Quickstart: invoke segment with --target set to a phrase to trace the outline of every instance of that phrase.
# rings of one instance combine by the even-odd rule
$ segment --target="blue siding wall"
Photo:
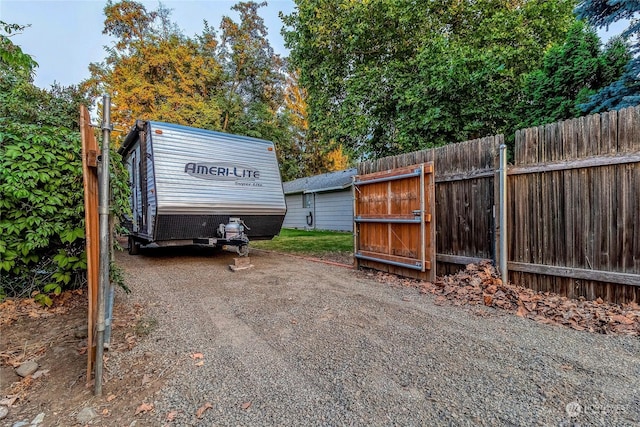
[[[345,190],[323,193],[311,193],[312,206],[308,208],[303,208],[303,194],[299,193],[286,195],[287,212],[283,224],[283,228],[312,229],[342,231],[347,231],[351,232],[353,229],[353,202],[351,188]],[[313,223],[310,227],[307,223],[307,217],[310,211],[313,215]]]
[[[313,205],[309,208],[303,208],[303,195],[300,193],[296,194],[286,195],[285,200],[286,200],[287,210],[283,225],[284,228],[306,229],[311,227],[307,227],[306,218],[309,212],[313,212]]]
[[[316,193],[315,197],[316,213],[316,220],[315,224],[317,229],[340,231],[353,231],[353,202],[351,188],[344,191],[321,193]]]

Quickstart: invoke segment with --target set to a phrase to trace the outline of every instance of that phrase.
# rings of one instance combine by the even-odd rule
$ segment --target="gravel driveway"
[[[133,292],[124,302],[144,301],[157,327],[126,357],[152,358],[165,382],[154,396],[153,409],[135,425],[223,426],[394,425],[404,426],[471,425],[559,426],[580,425],[623,426],[640,425],[640,339],[631,337],[599,335],[538,323],[488,308],[437,305],[433,297],[419,293],[415,288],[393,286],[375,281],[364,272],[255,250],[251,252],[252,269],[235,272],[229,270],[234,254],[174,251],[156,251],[134,257],[121,253],[117,259]],[[111,377],[127,375],[122,359],[109,362]]]

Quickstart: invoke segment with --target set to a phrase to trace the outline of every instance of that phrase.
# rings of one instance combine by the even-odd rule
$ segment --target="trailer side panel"
[[[151,122],[149,131],[153,141],[153,156],[155,169],[156,193],[158,202],[157,211],[158,215],[284,215],[286,208],[274,146],[271,142],[240,136],[207,131],[162,123]]]

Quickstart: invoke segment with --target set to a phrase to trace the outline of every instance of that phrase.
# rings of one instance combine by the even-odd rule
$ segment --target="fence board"
[[[578,159],[565,161],[556,161],[545,163],[530,165],[518,166],[510,167],[508,171],[508,175],[514,175],[554,171],[561,170],[578,169],[611,165],[617,165],[629,163],[635,163],[640,162],[640,153],[624,153],[622,154],[590,157],[582,159]]]
[[[86,239],[87,265],[88,297],[88,308],[87,363],[86,380],[87,384],[91,381],[96,352],[94,336],[94,326],[97,320],[98,283],[99,279],[99,244],[98,189],[97,158],[99,147],[91,126],[89,113],[85,105],[80,106],[80,122],[82,146],[82,159]]]

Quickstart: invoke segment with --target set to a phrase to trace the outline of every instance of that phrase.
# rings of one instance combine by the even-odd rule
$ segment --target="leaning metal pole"
[[[100,270],[98,296],[97,329],[96,357],[95,368],[95,388],[94,393],[97,397],[102,395],[103,363],[104,340],[105,324],[105,303],[110,281],[110,252],[109,209],[110,193],[109,170],[109,154],[111,123],[110,122],[110,96],[106,94],[103,97],[102,147],[101,162],[102,166],[99,184],[99,219],[100,241],[100,251],[99,262]]]
[[[500,147],[499,162],[500,160],[499,175],[499,201],[500,205],[499,214],[499,224],[500,228],[499,243],[500,248],[499,257],[499,267],[503,284],[508,283],[507,256],[508,258],[507,239],[507,191],[506,187],[507,173],[507,146],[503,143]]]

